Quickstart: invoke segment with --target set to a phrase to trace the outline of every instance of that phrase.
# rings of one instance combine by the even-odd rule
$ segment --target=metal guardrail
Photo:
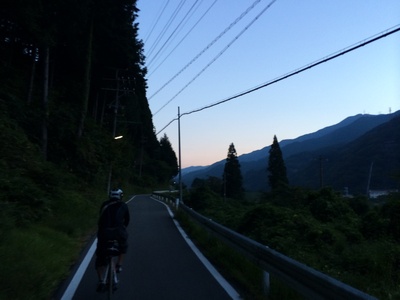
[[[226,242],[232,247],[240,252],[257,265],[263,270],[272,274],[304,296],[309,299],[328,299],[337,300],[342,299],[353,300],[376,300],[378,299],[352,287],[318,271],[286,256],[240,234],[209,219],[196,212],[180,202],[179,207],[218,238]],[[163,201],[172,201],[172,203],[176,203],[174,198],[157,193],[152,194]]]

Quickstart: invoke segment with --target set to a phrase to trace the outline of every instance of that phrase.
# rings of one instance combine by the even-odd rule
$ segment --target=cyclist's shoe
[[[122,265],[117,264],[116,267],[116,271],[117,273],[121,273],[122,271]]]
[[[117,283],[113,283],[113,287],[112,288],[114,293],[118,288],[118,287]]]
[[[106,285],[102,282],[100,281],[98,284],[96,291],[97,292],[101,293],[106,291]]]

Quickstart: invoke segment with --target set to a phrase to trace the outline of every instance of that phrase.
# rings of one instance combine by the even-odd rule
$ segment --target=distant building
[[[397,190],[369,190],[368,196],[370,197],[368,198],[373,198],[373,199],[377,198],[381,196],[389,195],[391,193],[396,193],[399,191]]]

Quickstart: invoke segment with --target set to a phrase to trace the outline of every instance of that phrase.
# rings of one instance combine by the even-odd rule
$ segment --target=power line
[[[219,53],[198,73],[177,93],[160,108],[153,114],[155,115],[159,112],[171,102],[181,93],[191,84],[208,68],[230,47],[253,23],[267,10],[271,7],[273,3],[277,1],[278,0],[273,0],[242,30],[239,34],[235,36],[233,40],[225,46],[225,48]]]
[[[191,12],[195,7],[199,0],[196,0],[192,6],[190,8],[178,25],[175,28],[166,40],[163,45],[162,45],[149,63],[150,66],[152,62],[153,62],[171,39],[179,28],[180,28],[182,24],[190,14]]]
[[[216,3],[219,0],[215,0],[211,5],[192,27],[190,29],[186,34],[177,44],[164,59],[153,71],[148,75],[150,76],[157,70],[180,45],[186,38],[194,29],[206,15]]]
[[[254,92],[258,90],[281,81],[289,78],[310,69],[346,54],[369,44],[377,41],[383,38],[400,31],[400,24],[399,24],[375,35],[334,53],[323,58],[298,69],[257,86],[235,95],[225,99],[203,107],[181,114],[180,117],[191,114],[199,112],[230,101]],[[159,131],[156,133],[157,135],[164,130],[178,118],[172,120]]]
[[[162,52],[163,53],[168,50],[166,49],[172,44],[173,40],[177,38],[180,32],[185,28],[187,24],[199,8],[204,0],[200,0],[199,4],[198,4],[190,14],[190,15],[185,21],[183,25],[178,29],[176,34],[172,37],[168,44]],[[164,58],[162,62],[164,62],[175,49],[179,46],[180,42],[179,43],[176,47],[175,45],[174,49],[166,56],[168,57]],[[149,70],[148,76],[152,76],[150,75],[154,73],[154,71],[153,69],[151,73]],[[146,68],[151,69],[151,64],[148,64]],[[157,68],[161,65],[163,64],[161,63],[160,63]]]
[[[186,69],[193,63],[203,54],[214,44],[225,34],[235,25],[249,12],[262,0],[256,0],[254,3],[233,22],[221,33],[210,43],[198,54],[187,64],[177,73],[169,80],[159,89],[152,95],[147,99],[150,100],[175,79]]]
[[[150,48],[149,53],[146,55],[149,57],[155,49],[160,41],[161,41],[165,33],[171,25],[174,20],[179,12],[183,6],[186,0],[181,0],[181,2],[180,2],[168,21],[166,25],[165,25],[163,29],[158,36],[156,40]]]
[[[158,22],[161,18],[161,17],[165,11],[166,8],[169,2],[169,0],[167,0],[164,6],[160,11],[158,15],[155,20],[154,19],[153,25],[150,30],[145,39],[144,38],[144,43],[146,44],[148,39],[152,34],[155,28],[158,23]]]

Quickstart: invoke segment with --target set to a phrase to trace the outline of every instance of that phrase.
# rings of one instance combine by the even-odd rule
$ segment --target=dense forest
[[[38,146],[44,159],[63,167],[90,182],[103,179],[111,162],[115,177],[130,182],[146,176],[155,177],[159,180],[175,175],[168,164],[163,164],[160,144],[155,135],[151,115],[146,97],[146,69],[144,64],[143,45],[137,38],[138,24],[134,22],[137,15],[136,1],[58,1],[3,1],[1,14],[1,101],[6,114],[23,130],[30,142]],[[117,136],[124,136],[120,141],[112,140]]]
[[[150,190],[158,184],[166,184],[178,171],[176,156],[166,135],[157,140],[146,95],[146,69],[142,43],[137,36],[138,32],[136,0],[43,0],[39,1],[15,0],[3,0],[0,5],[0,143],[0,162],[2,169],[0,177],[0,257],[6,257],[0,281],[0,299],[46,299],[64,277],[86,240],[94,232],[99,205],[104,201],[111,186],[118,186],[124,189],[126,195]]]

